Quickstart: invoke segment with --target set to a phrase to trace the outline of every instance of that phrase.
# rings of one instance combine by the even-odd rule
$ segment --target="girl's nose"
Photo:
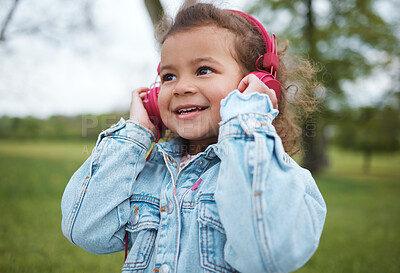
[[[197,92],[197,90],[195,86],[191,80],[186,78],[182,78],[178,80],[173,91],[173,94],[177,96],[182,95],[188,95],[193,94]]]

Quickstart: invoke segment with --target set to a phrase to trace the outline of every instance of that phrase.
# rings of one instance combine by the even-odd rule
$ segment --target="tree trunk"
[[[303,125],[303,134],[302,136],[304,151],[302,166],[307,169],[314,173],[321,171],[328,163],[326,155],[326,138],[323,132],[323,129],[320,117],[319,118],[318,113],[314,113],[307,119]],[[316,47],[315,38],[315,28],[313,19],[312,4],[312,0],[305,0],[307,8],[307,24],[305,24],[304,33],[309,45],[309,55],[312,60],[318,60],[318,51]]]
[[[304,154],[303,152],[303,157],[302,166],[307,169],[314,174],[319,172],[328,165],[328,161],[326,155],[326,151],[327,141],[322,129],[322,125],[320,120],[319,113],[315,113],[308,118],[303,126],[303,135],[302,135]]]
[[[371,169],[372,153],[370,149],[366,149],[364,152],[364,156],[363,167],[364,174],[369,174]]]
[[[188,6],[196,4],[197,1],[195,0],[185,0],[185,5]]]
[[[163,8],[159,0],[144,0],[145,4],[146,7],[152,21],[154,28],[157,26],[161,19],[164,12]]]
[[[159,0],[144,0],[145,4],[146,7],[151,18],[154,28],[156,27],[162,18],[162,16],[164,12],[164,10]],[[184,5],[189,6],[194,4],[198,1],[194,0],[185,0],[184,3]]]

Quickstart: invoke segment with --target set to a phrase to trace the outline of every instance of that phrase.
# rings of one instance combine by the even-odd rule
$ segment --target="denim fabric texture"
[[[182,139],[177,138],[168,142],[156,143],[147,162],[145,156],[155,138],[151,132],[135,122],[123,120],[101,133],[91,155],[70,179],[62,199],[62,229],[65,236],[74,244],[92,253],[103,254],[123,251],[125,247],[125,235],[127,231],[129,253],[123,268],[123,272],[184,272],[290,272],[304,265],[317,249],[325,220],[326,208],[324,201],[310,172],[302,168],[285,153],[281,140],[272,124],[273,118],[278,114],[267,95],[256,93],[245,95],[236,90],[221,101],[221,119],[218,143],[211,145],[193,158],[180,170],[179,165],[182,155]]]

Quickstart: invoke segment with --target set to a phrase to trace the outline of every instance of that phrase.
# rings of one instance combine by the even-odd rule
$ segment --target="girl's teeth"
[[[180,114],[185,113],[197,110],[201,110],[204,108],[198,107],[191,107],[193,108],[182,109],[177,112]]]

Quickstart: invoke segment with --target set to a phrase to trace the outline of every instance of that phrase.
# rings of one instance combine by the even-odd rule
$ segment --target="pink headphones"
[[[276,75],[278,70],[279,64],[277,53],[277,43],[275,34],[272,34],[272,40],[269,36],[267,32],[260,22],[250,15],[240,11],[234,10],[227,10],[239,14],[256,27],[263,39],[266,47],[266,53],[260,56],[256,61],[255,66],[257,71],[250,72],[249,74],[254,74],[269,88],[275,91],[277,99],[279,100],[281,90],[281,86],[280,82],[276,80]],[[162,122],[158,106],[158,95],[160,91],[160,88],[158,84],[154,83],[145,96],[144,103],[146,109],[151,120],[155,125],[157,129],[158,135],[166,129],[165,125]],[[263,58],[263,69],[259,69],[257,65],[261,58]],[[158,76],[160,72],[160,63],[157,68]]]
[[[144,105],[150,119],[153,123],[157,129],[158,137],[159,139],[160,133],[162,133],[166,128],[167,127],[163,124],[159,110],[158,103],[158,96],[160,91],[160,87],[158,83],[156,81],[151,88],[148,91],[145,96],[144,101]],[[160,73],[160,63],[157,68],[157,72],[159,76]]]

